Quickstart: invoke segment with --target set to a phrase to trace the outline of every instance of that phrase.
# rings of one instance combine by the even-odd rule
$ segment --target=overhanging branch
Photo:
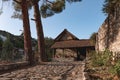
[[[36,19],[31,18],[31,20],[36,21]]]
[[[19,4],[20,4],[22,3],[16,0],[12,0]]]

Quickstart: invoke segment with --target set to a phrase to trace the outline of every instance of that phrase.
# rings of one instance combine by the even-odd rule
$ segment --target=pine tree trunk
[[[24,35],[24,50],[27,57],[26,57],[30,64],[31,65],[33,65],[34,61],[34,56],[32,52],[31,38],[30,25],[29,20],[28,9],[27,4],[27,0],[22,0],[21,4],[22,8],[23,21]]]
[[[33,2],[34,6],[33,5],[34,10],[34,14],[36,25],[37,34],[38,42],[38,53],[40,54],[41,60],[41,61],[46,62],[47,61],[47,57],[45,53],[45,49],[44,36],[42,25],[40,12],[39,9],[39,5],[38,4],[39,0],[34,0],[34,4]]]

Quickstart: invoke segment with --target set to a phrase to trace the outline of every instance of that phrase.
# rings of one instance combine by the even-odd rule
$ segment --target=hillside
[[[13,43],[14,47],[19,48],[24,48],[24,39],[22,35],[15,35],[5,31],[0,30],[0,39],[1,37],[3,42],[4,41],[9,37],[11,42]],[[37,42],[36,39],[32,38],[32,46],[36,46]]]

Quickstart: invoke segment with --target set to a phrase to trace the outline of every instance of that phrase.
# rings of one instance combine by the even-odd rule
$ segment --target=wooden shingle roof
[[[71,48],[84,47],[94,47],[94,45],[92,45],[90,40],[88,39],[84,39],[82,40],[74,40],[62,41],[56,42],[50,47],[53,48]]]
[[[64,29],[64,31],[57,36],[54,41],[54,44],[50,47],[53,48],[72,48],[85,47],[94,47],[94,45],[92,45],[91,41],[88,39],[82,39],[80,40],[66,29]]]
[[[78,38],[67,30],[68,29],[64,29],[64,31],[59,34],[55,39],[54,41],[57,42],[55,41],[59,41],[72,40],[79,40],[79,38]],[[68,37],[69,39],[67,39]],[[66,38],[65,39],[65,37],[66,37]],[[71,38],[72,39],[70,39],[70,38]]]

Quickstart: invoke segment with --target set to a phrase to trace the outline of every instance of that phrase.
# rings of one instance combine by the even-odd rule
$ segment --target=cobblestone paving
[[[22,69],[14,71],[7,73],[1,74],[0,76],[0,80],[85,80],[84,73],[84,64],[85,66],[84,62],[51,62],[49,63],[43,64],[32,67],[26,69]]]

